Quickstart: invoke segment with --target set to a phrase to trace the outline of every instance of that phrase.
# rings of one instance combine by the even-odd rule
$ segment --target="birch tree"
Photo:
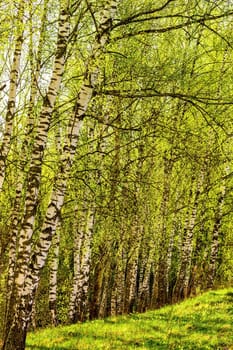
[[[25,4],[22,2],[19,6],[18,12],[15,17],[18,17],[17,26],[17,36],[15,39],[15,45],[12,64],[10,72],[10,80],[8,96],[7,108],[6,112],[4,132],[0,148],[0,192],[2,188],[5,177],[7,156],[10,150],[13,131],[13,124],[17,106],[16,105],[16,98],[18,82],[20,71],[20,63],[22,52],[22,47],[24,39],[24,21],[25,19],[24,14],[25,8]]]
[[[190,205],[191,209],[191,213],[188,212],[184,229],[184,235],[182,244],[182,248],[180,264],[179,270],[176,283],[174,290],[173,300],[176,301],[183,298],[187,297],[188,286],[189,282],[191,266],[192,258],[193,246],[194,228],[196,220],[198,208],[201,189],[202,183],[203,185],[204,173],[202,169],[197,181],[197,186],[195,190],[194,201],[191,197],[191,203]],[[192,190],[191,195],[192,197]]]
[[[59,179],[51,198],[40,236],[30,263],[29,262],[31,251],[29,243],[32,237],[37,205],[37,198],[40,185],[41,167],[52,113],[59,90],[64,69],[69,32],[69,14],[68,7],[61,8],[57,46],[57,51],[54,63],[54,69],[49,88],[43,104],[38,127],[38,132],[34,144],[32,152],[32,157],[29,171],[28,190],[26,197],[25,214],[20,235],[17,262],[14,290],[12,294],[16,300],[10,302],[6,320],[5,336],[3,349],[24,349],[27,330],[30,320],[31,312],[31,308],[39,280],[39,272],[44,265],[51,244],[51,240],[56,230],[58,219],[58,214],[60,211],[64,200],[67,176],[75,154],[75,149],[77,145],[78,131],[86,110],[90,101],[97,76],[97,60],[108,40],[112,22],[111,19],[116,9],[117,1],[112,1],[104,7],[100,17],[99,30],[92,53],[89,60],[83,82],[75,104],[73,117],[69,129],[67,142],[64,148],[64,157],[62,167],[64,176]],[[30,269],[27,268],[29,263]]]
[[[46,144],[49,125],[57,94],[59,90],[65,63],[66,51],[69,33],[69,16],[67,7],[61,9],[59,24],[59,29],[56,55],[54,63],[54,67],[49,88],[44,100],[38,124],[38,132],[33,147],[28,180],[28,187],[26,195],[25,210],[23,221],[18,244],[18,250],[16,267],[13,285],[9,302],[7,308],[5,324],[5,329],[3,349],[24,349],[27,329],[30,321],[30,316],[32,303],[32,299],[28,301],[28,289],[25,282],[28,275],[28,265],[31,252],[31,238],[33,233],[33,229],[38,201],[38,193],[40,185],[41,167],[43,159],[43,155]]]

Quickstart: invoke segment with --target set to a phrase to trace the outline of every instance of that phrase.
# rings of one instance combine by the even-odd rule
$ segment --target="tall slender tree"
[[[48,130],[50,123],[51,116],[55,103],[56,97],[60,87],[63,72],[64,68],[69,31],[69,14],[67,6],[61,7],[57,45],[57,49],[54,63],[54,67],[48,91],[44,99],[38,125],[38,132],[33,147],[28,179],[28,186],[26,195],[25,210],[22,226],[18,243],[18,250],[14,279],[10,299],[7,307],[5,323],[5,329],[3,349],[24,349],[27,330],[30,320],[32,301],[28,299],[28,294],[31,291],[27,289],[26,278],[28,275],[28,265],[31,252],[31,240],[35,220],[36,210],[38,203],[38,193],[40,185],[41,171],[41,167],[43,159],[44,149],[46,145]]]
[[[7,156],[10,150],[12,137],[13,133],[13,125],[17,108],[16,105],[16,96],[17,92],[18,82],[20,71],[20,62],[22,54],[22,49],[24,38],[24,26],[25,18],[24,14],[25,8],[25,4],[23,1],[19,6],[18,12],[16,16],[18,18],[17,25],[17,36],[15,40],[15,45],[12,64],[10,74],[10,81],[8,97],[7,108],[6,112],[4,133],[0,147],[0,192],[2,188],[5,177]]]

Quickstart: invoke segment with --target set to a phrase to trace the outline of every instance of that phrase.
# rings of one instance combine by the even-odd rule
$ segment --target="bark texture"
[[[18,244],[16,263],[14,278],[10,300],[7,306],[5,322],[4,342],[3,347],[4,350],[21,350],[25,348],[25,341],[32,310],[33,301],[35,292],[33,291],[34,279],[32,268],[34,261],[29,262],[31,253],[31,240],[33,233],[34,225],[38,203],[38,196],[40,185],[42,163],[47,140],[47,136],[53,110],[58,92],[60,87],[65,61],[69,32],[69,14],[66,8],[62,8],[60,15],[56,55],[55,56],[54,67],[47,94],[46,94],[39,119],[37,136],[36,135],[32,151],[32,155],[29,169],[28,182],[24,212]]]
[[[4,131],[0,148],[0,191],[2,190],[3,182],[4,184],[7,157],[11,147],[11,141],[13,129],[13,124],[16,112],[16,95],[18,83],[19,74],[21,57],[22,53],[22,49],[24,38],[24,15],[25,5],[23,1],[19,7],[18,14],[18,24],[19,32],[15,42],[15,47],[14,51],[13,60],[10,73],[10,83],[8,97],[7,107],[6,114]]]

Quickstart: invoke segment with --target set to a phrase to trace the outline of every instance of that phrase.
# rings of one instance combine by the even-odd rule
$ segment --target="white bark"
[[[192,205],[190,217],[188,216],[186,219],[185,229],[184,236],[182,244],[181,259],[180,266],[174,292],[173,300],[176,301],[183,297],[187,297],[189,281],[190,277],[191,264],[193,248],[193,242],[194,228],[196,220],[197,213],[199,201],[200,192],[204,179],[204,171],[202,170],[198,181],[194,201],[193,205]]]
[[[19,73],[21,56],[22,54],[22,49],[24,38],[23,39],[24,31],[24,7],[25,5],[23,0],[18,11],[18,21],[20,29],[16,41],[11,70],[10,75],[10,83],[8,97],[5,126],[2,141],[0,148],[0,192],[2,189],[3,183],[4,183],[6,167],[6,162],[9,151],[10,151],[12,134],[13,130],[13,122],[15,117],[16,109],[16,94],[17,90]]]
[[[38,272],[43,268],[51,244],[51,240],[56,230],[56,227],[59,220],[59,216],[64,200],[69,172],[73,163],[76,149],[78,142],[79,132],[82,125],[84,116],[93,93],[94,86],[97,81],[97,71],[98,59],[108,41],[110,35],[112,15],[116,10],[116,6],[119,1],[109,1],[104,9],[99,26],[99,30],[93,50],[87,65],[85,76],[79,93],[76,101],[73,115],[70,120],[69,132],[63,151],[61,162],[61,172],[58,179],[52,194],[41,232],[38,245],[36,246],[34,255],[33,256],[33,266],[32,271],[34,271],[33,282],[28,280],[33,290],[38,286],[39,277]],[[34,223],[30,216],[28,222],[30,226]],[[64,28],[63,32],[65,32],[66,28]],[[43,138],[43,131],[42,133],[42,140]],[[32,190],[37,189],[33,187]],[[47,99],[51,102],[50,98]]]
[[[30,242],[33,232],[35,218],[38,201],[38,194],[40,183],[42,162],[43,158],[44,150],[46,146],[48,129],[50,124],[51,116],[55,103],[56,97],[60,87],[65,62],[66,50],[69,33],[69,13],[62,8],[60,16],[57,50],[55,59],[53,72],[47,93],[43,104],[38,126],[38,132],[34,142],[28,180],[28,188],[26,194],[25,213],[20,234],[18,253],[18,263],[19,267],[16,280],[16,284],[20,290],[24,283],[25,273],[27,269],[30,252]]]
[[[38,204],[38,193],[40,185],[41,171],[44,151],[46,144],[48,130],[55,102],[60,86],[65,62],[69,31],[69,12],[65,9],[61,9],[59,24],[57,47],[53,71],[47,94],[46,95],[39,118],[38,131],[32,151],[32,157],[29,170],[28,183],[28,187],[26,193],[26,199],[24,211],[24,215],[18,245],[16,268],[14,282],[14,290],[7,310],[5,323],[6,327],[4,343],[7,346],[11,346],[15,332],[20,332],[22,344],[25,341],[25,336],[30,320],[32,307],[34,296],[32,292],[33,279],[30,269],[33,265],[33,262],[29,263],[31,252],[31,238],[33,233],[35,217]],[[36,266],[36,274],[39,274]]]
[[[153,264],[154,258],[154,244],[150,243],[148,248],[150,249],[146,252],[149,254],[145,254],[142,258],[141,266],[140,271],[139,285],[138,296],[138,303],[137,311],[140,312],[144,312],[149,307],[151,302],[150,297],[150,279],[151,269]]]
[[[214,221],[214,225],[212,235],[212,239],[210,249],[209,269],[207,279],[207,288],[212,288],[214,284],[215,275],[216,275],[217,264],[217,260],[219,248],[219,239],[221,223],[223,212],[224,200],[225,202],[226,187],[224,183],[219,194],[219,195],[215,216]]]
[[[74,258],[73,267],[74,271],[73,272],[73,281],[71,294],[70,298],[69,309],[69,319],[72,324],[75,320],[76,302],[78,291],[78,287],[80,279],[81,273],[81,248],[83,243],[84,237],[84,222],[82,222],[86,219],[82,216],[78,217],[79,223],[75,224],[74,228],[75,234],[74,241],[74,245],[73,260]]]
[[[56,302],[57,300],[57,278],[59,262],[59,255],[60,237],[60,233],[58,229],[55,235],[54,235],[52,244],[53,246],[52,255],[50,263],[50,270],[49,291],[49,306],[51,317],[51,321],[54,326],[58,325],[57,324]]]
[[[25,163],[29,162],[30,157],[31,155],[28,149],[28,145],[32,143],[33,138],[32,133],[34,126],[34,113],[33,109],[36,99],[38,92],[37,87],[40,69],[41,69],[42,52],[41,52],[44,41],[44,35],[46,18],[47,10],[47,4],[48,0],[46,0],[44,4],[44,9],[42,17],[42,25],[38,47],[37,58],[37,64],[36,71],[32,73],[32,82],[30,96],[30,100],[28,112],[28,118],[26,128],[26,135],[22,145],[21,154],[25,155],[25,158],[20,160],[19,165],[19,173],[17,178],[14,204],[12,212],[11,236],[9,246],[8,280],[7,282],[8,288],[8,299],[9,299],[13,282],[15,266],[17,254],[16,254],[18,235],[21,221],[22,217],[21,209],[22,201],[22,193],[23,189],[26,184],[24,169]],[[32,70],[32,64],[31,67]]]

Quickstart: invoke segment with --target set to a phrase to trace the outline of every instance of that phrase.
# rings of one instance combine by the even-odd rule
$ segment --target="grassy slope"
[[[144,314],[134,314],[127,316],[114,317],[103,320],[98,320],[81,324],[42,330],[29,334],[27,341],[27,350],[64,350],[68,349],[73,350],[83,350],[87,349],[94,350],[102,349],[106,350],[123,349],[181,349],[185,350],[212,349],[233,350],[233,289],[208,292],[196,298],[187,300],[177,305],[165,307],[159,310],[154,311],[150,311]]]

